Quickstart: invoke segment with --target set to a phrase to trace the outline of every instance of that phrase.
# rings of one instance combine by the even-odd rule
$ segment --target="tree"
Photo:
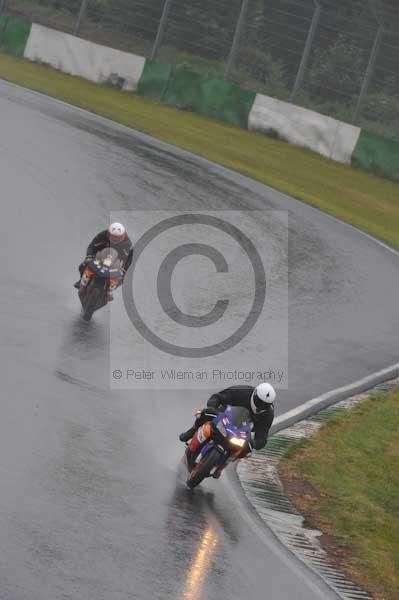
[[[361,87],[366,67],[366,58],[364,52],[349,38],[345,35],[341,34],[336,39],[327,49],[317,50],[309,72],[307,84],[309,91],[314,95],[322,99],[330,101],[341,101],[346,102],[354,96],[358,95]]]

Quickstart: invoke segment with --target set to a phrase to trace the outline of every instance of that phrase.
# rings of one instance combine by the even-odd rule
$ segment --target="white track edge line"
[[[333,390],[314,398],[276,418],[270,431],[271,435],[283,430],[302,420],[307,418],[336,403],[347,398],[351,395],[355,395],[368,390],[377,385],[385,381],[399,377],[399,362],[386,368],[371,374],[353,383]]]

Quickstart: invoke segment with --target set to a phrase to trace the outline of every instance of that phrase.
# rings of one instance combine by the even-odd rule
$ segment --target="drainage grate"
[[[349,580],[346,575],[329,562],[329,558],[319,541],[321,531],[305,528],[304,519],[285,494],[278,473],[278,464],[288,447],[299,440],[310,437],[321,427],[322,423],[338,413],[351,408],[372,395],[390,390],[399,384],[399,378],[395,380],[378,385],[369,392],[354,396],[322,411],[316,415],[300,422],[275,435],[270,439],[266,449],[252,456],[251,460],[240,462],[237,470],[239,478],[245,494],[260,516],[272,530],[281,542],[309,567],[314,571],[344,600],[372,600],[371,596]]]

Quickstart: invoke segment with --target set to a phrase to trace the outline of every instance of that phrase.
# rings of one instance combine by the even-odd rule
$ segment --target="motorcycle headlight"
[[[234,446],[241,447],[241,448],[245,445],[246,441],[245,439],[240,438],[236,437],[232,437],[229,441]]]
[[[216,426],[217,430],[225,437],[227,436],[227,432],[225,427],[223,423],[220,421],[219,421]]]

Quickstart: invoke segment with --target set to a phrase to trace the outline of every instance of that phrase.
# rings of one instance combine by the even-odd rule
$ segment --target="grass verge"
[[[399,186],[394,183],[327,160],[312,152],[269,138],[257,133],[245,131],[192,113],[180,111],[141,97],[124,93],[106,86],[99,86],[75,77],[63,74],[45,66],[0,53],[0,77],[65,101],[146,133],[237,171],[282,191],[358,227],[395,247],[399,248]]]
[[[315,436],[290,448],[280,465],[280,472],[288,494],[308,520],[312,527],[317,527],[325,534],[324,541],[334,560],[357,581],[381,600],[398,600],[399,593],[399,389],[391,393],[380,395],[359,405],[348,413],[342,414],[330,420]]]

